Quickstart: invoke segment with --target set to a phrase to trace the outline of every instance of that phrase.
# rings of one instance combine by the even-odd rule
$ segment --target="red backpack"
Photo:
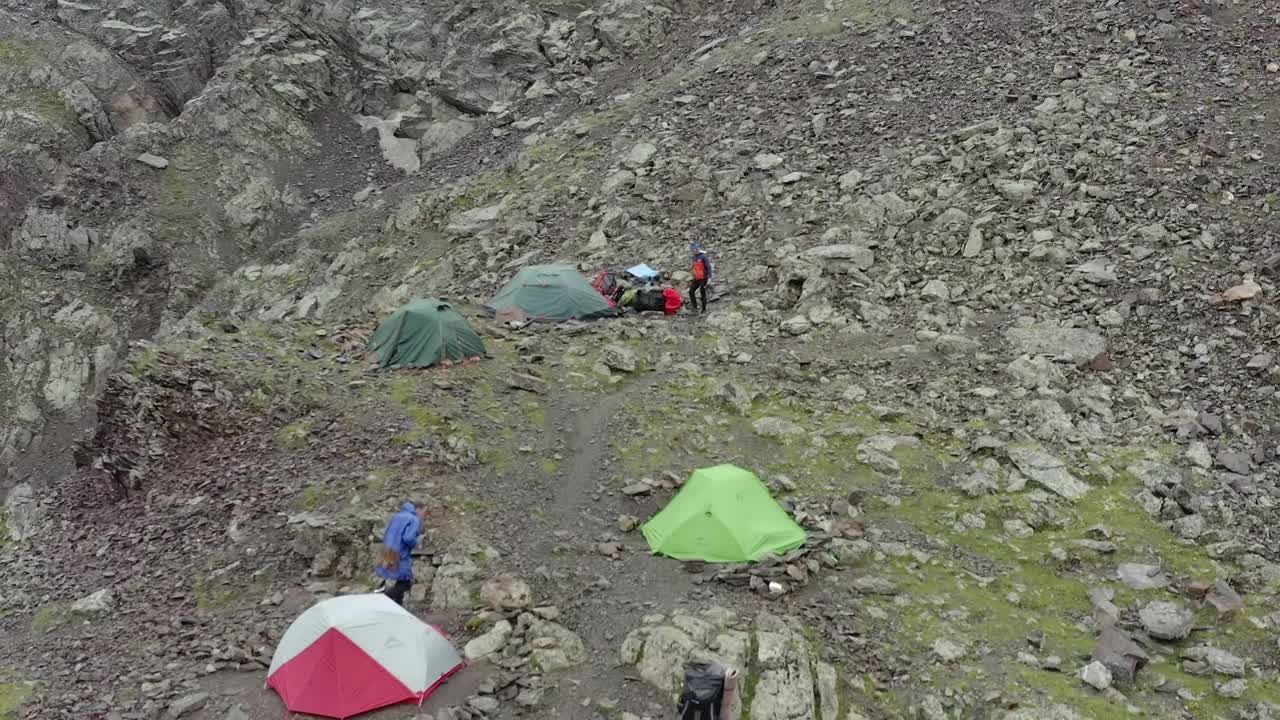
[[[674,288],[666,287],[663,292],[665,303],[664,313],[667,315],[672,315],[678,312],[683,303],[683,298]]]

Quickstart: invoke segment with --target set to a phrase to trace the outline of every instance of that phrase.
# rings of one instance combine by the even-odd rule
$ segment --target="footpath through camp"
[[[881,0],[493,3],[0,2],[0,682],[0,720],[229,720],[328,717],[388,720],[663,720],[707,705],[736,720],[1271,720],[1280,717],[1280,374],[1277,351],[1280,36],[1274,4]],[[377,591],[393,557],[404,606]],[[383,553],[389,521],[404,505],[398,549]]]

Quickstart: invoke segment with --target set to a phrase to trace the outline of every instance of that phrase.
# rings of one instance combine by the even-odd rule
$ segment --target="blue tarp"
[[[641,263],[628,269],[627,272],[633,276],[643,280],[648,280],[657,276],[658,272],[654,270],[645,264]]]

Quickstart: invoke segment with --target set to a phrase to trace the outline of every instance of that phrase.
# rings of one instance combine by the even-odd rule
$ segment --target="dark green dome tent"
[[[368,344],[368,350],[382,368],[397,365],[405,367],[429,367],[442,362],[454,362],[485,354],[486,350],[481,338],[465,319],[446,302],[430,298],[414,300],[398,309],[375,331]]]
[[[521,269],[485,307],[491,313],[514,316],[537,321],[560,322],[573,319],[588,320],[617,315],[618,311],[571,265],[556,264],[529,266]]]

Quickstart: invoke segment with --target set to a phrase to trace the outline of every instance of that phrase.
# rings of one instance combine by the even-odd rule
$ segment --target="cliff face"
[[[6,149],[0,172],[0,236],[6,238],[0,268],[6,307],[0,380],[0,456],[9,484],[65,452],[66,440],[133,338],[147,338],[178,321],[220,280],[305,222],[335,208],[371,182],[413,173],[513,103],[565,91],[590,94],[591,67],[660,36],[670,9],[615,1],[587,13],[551,13],[523,4],[189,3],[59,3],[54,11],[10,3],[0,16],[0,87],[11,100],[0,117],[0,145]]]

